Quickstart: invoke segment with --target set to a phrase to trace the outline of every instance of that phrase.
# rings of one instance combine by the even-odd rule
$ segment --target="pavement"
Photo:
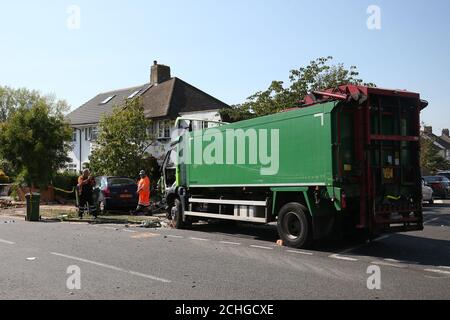
[[[168,223],[165,218],[167,214],[159,212],[149,216],[142,215],[131,215],[128,213],[119,211],[112,214],[101,215],[96,218],[90,215],[86,215],[82,218],[79,218],[78,209],[72,205],[40,205],[40,217],[42,222],[53,222],[57,221],[62,222],[80,222],[100,224],[110,223],[131,224],[138,224],[140,225],[144,223],[151,224],[161,224]],[[0,214],[15,218],[22,218],[23,221],[26,216],[26,207],[20,204],[16,204],[2,209],[0,206]]]
[[[0,212],[0,299],[74,299],[78,300],[101,299],[193,300],[238,299],[264,300],[333,299],[339,300],[354,299],[450,299],[450,206],[437,204],[425,210],[426,227],[423,232],[386,235],[371,243],[343,242],[322,243],[312,250],[296,250],[275,245],[278,238],[275,226],[258,226],[243,224],[220,223],[195,225],[190,230],[150,229],[114,224],[100,224],[44,222],[37,223],[25,222],[21,218],[8,216],[6,211]],[[374,270],[380,271],[380,287],[372,290],[367,287]],[[78,275],[79,287],[73,285],[73,275]]]

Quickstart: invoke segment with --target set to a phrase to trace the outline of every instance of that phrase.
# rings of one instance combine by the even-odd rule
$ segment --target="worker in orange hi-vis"
[[[150,180],[146,173],[142,170],[140,173],[140,180],[138,183],[138,188],[137,192],[139,196],[139,200],[137,209],[136,210],[136,214],[148,212],[149,211],[150,203]]]

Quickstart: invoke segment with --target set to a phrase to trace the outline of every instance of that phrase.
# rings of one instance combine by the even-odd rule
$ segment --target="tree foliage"
[[[435,141],[432,140],[431,137],[425,137],[423,134],[420,139],[421,143],[421,149],[420,158],[422,171],[426,174],[435,174],[441,170],[450,170],[450,162],[443,157],[439,152],[439,150],[434,144]]]
[[[142,101],[138,98],[129,101],[123,106],[119,106],[115,107],[112,114],[103,117],[99,124],[99,133],[95,148],[90,158],[90,168],[95,175],[124,176],[132,177],[137,176],[140,170],[144,169],[151,174],[155,174],[155,161],[148,156],[147,151],[152,144],[153,138],[148,130],[152,122],[145,117]]]
[[[69,126],[65,121],[61,112],[55,112],[54,105],[48,105],[46,99],[37,96],[33,103],[26,106],[20,105],[10,109],[6,120],[0,123],[0,157],[4,163],[6,161],[14,173],[22,178],[30,186],[46,187],[57,170],[61,169],[68,160],[67,155],[70,148],[71,134],[71,130]]]
[[[282,81],[273,81],[267,90],[258,92],[249,97],[246,102],[233,106],[229,109],[225,109],[221,111],[222,116],[224,120],[233,122],[276,113],[297,106],[306,95],[312,91],[338,87],[343,84],[350,84],[376,86],[372,83],[366,83],[359,77],[359,73],[356,66],[352,66],[348,69],[341,63],[334,65],[332,63],[333,58],[330,56],[319,58],[311,62],[306,67],[302,67],[296,70],[291,70],[289,76],[290,84],[287,88]]]
[[[25,88],[15,89],[6,86],[4,87],[0,86],[0,122],[6,121],[13,112],[22,108],[28,108],[34,105],[46,105],[50,114],[53,115],[60,115],[69,110],[69,106],[65,100],[57,100],[54,95],[41,95],[37,90],[30,90]]]

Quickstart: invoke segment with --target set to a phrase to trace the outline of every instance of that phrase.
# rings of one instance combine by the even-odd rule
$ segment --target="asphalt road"
[[[233,226],[221,224],[194,226],[192,230],[126,228],[122,225],[93,225],[73,223],[30,223],[0,214],[0,299],[195,299],[249,299],[253,300],[266,299],[450,299],[450,207],[436,206],[426,210],[426,228],[423,232],[389,235],[367,244],[342,242],[324,244],[313,250],[295,250],[276,246],[277,234],[274,226]],[[379,266],[381,289],[368,290],[367,281],[371,274],[367,273],[370,266]],[[71,265],[79,268],[81,289],[66,287]]]

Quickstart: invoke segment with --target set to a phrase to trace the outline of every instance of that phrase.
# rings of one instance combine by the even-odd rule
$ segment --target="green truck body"
[[[227,161],[217,164],[187,164],[184,168],[181,183],[189,188],[202,187],[252,187],[259,186],[282,187],[294,187],[315,185],[324,186],[333,186],[333,178],[332,135],[333,137],[332,112],[335,106],[335,101],[311,107],[267,116],[232,124],[226,125],[216,129],[222,132],[223,142],[221,151],[224,155],[224,159],[231,153],[235,154],[230,165]],[[278,152],[279,156],[270,160],[279,162],[271,165],[277,169],[275,174],[262,174],[261,170],[269,169],[268,165],[264,165],[259,161],[255,164],[250,163],[251,158],[261,151],[259,147],[255,148],[251,143],[259,142],[263,133],[270,142],[270,133],[279,133],[278,145],[274,146],[268,143],[268,155],[272,156]],[[196,131],[189,134],[195,140],[203,140],[202,150],[205,150],[214,138],[215,131]],[[244,163],[239,164],[238,147],[244,151],[245,158]],[[192,163],[195,158],[195,148],[190,147]],[[238,133],[232,136],[230,144],[228,130]],[[233,145],[233,152],[230,151],[229,145]],[[268,130],[261,134],[260,130]]]

